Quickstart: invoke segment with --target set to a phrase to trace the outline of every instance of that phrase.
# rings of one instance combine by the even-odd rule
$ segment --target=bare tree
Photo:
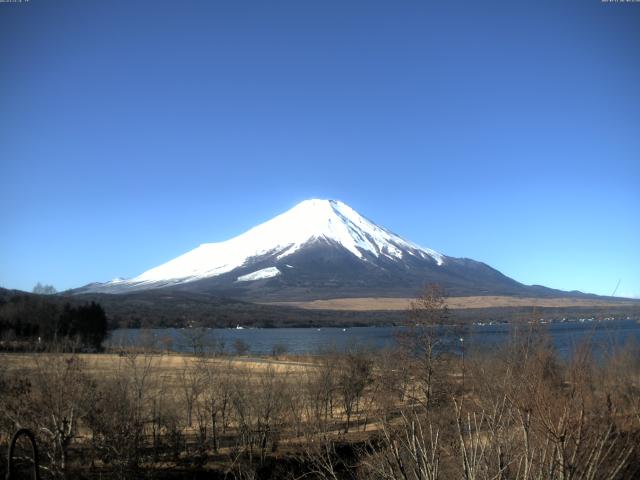
[[[357,413],[360,400],[371,379],[372,363],[367,353],[356,349],[347,351],[341,360],[338,373],[337,386],[341,401],[341,405],[346,418],[345,429],[346,434],[349,430],[353,414]]]
[[[288,350],[288,346],[282,343],[277,343],[272,346],[272,355],[273,357],[278,358],[286,354]]]
[[[192,427],[193,423],[193,414],[194,406],[205,389],[206,373],[206,367],[200,362],[195,361],[190,358],[183,358],[183,366],[178,375],[178,380],[186,411],[186,422],[188,427]]]
[[[120,478],[128,478],[132,470],[136,470],[142,460],[146,426],[154,424],[153,405],[158,393],[157,377],[153,374],[154,356],[148,353],[140,354],[133,352],[125,352],[119,358],[113,375],[102,379],[93,392],[89,407],[85,412],[84,421],[91,434],[93,448],[102,460],[115,466],[117,474]]]
[[[227,362],[223,367],[213,362],[206,363],[205,376],[203,395],[208,415],[211,422],[211,428],[212,448],[217,453],[219,446],[219,434],[221,423],[223,432],[226,428],[228,406],[230,401],[231,389],[231,385],[230,376],[232,368],[231,362]]]
[[[411,323],[409,329],[400,339],[405,348],[406,357],[407,361],[415,365],[416,378],[421,389],[421,395],[415,399],[423,402],[429,408],[433,397],[434,379],[437,349],[440,345],[443,333],[442,328],[449,316],[443,289],[438,284],[429,284],[419,297],[411,301],[408,315]]]
[[[305,407],[306,412],[306,416],[312,423],[312,428],[318,432],[325,432],[329,427],[329,423],[333,415],[333,409],[334,397],[336,390],[336,375],[338,368],[335,354],[326,353],[317,358],[317,365],[312,369],[306,371],[303,377],[305,395],[307,399]]]
[[[199,355],[203,354],[205,349],[207,337],[207,329],[200,327],[194,327],[190,328],[186,328],[181,330],[181,335],[184,341],[194,355]]]
[[[416,409],[401,410],[399,422],[393,423],[385,420],[381,425],[379,437],[375,440],[369,442],[363,458],[364,470],[369,478],[391,480],[438,480],[441,476],[440,464],[443,453],[439,431],[426,417],[416,414]]]
[[[35,367],[27,384],[29,388],[21,391],[22,398],[16,399],[23,405],[19,411],[9,406],[7,410],[16,412],[15,427],[28,426],[34,429],[39,438],[46,445],[43,450],[49,461],[49,468],[52,472],[64,475],[68,468],[68,452],[70,444],[78,429],[78,424],[86,404],[85,398],[88,394],[89,382],[84,373],[84,365],[77,354],[53,354],[34,357]]]
[[[37,283],[33,288],[33,293],[37,294],[48,295],[52,295],[56,293],[57,293],[57,291],[55,287],[51,285],[45,284],[41,284],[41,282],[37,282]]]
[[[245,355],[249,351],[250,347],[244,340],[240,339],[236,339],[233,343],[233,347],[236,352],[237,355],[241,356]]]

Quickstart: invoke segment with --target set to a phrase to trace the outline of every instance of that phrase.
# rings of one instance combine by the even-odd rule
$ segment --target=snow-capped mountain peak
[[[301,202],[289,210],[229,240],[216,243],[206,243],[166,263],[151,269],[132,279],[124,281],[119,279],[102,285],[98,290],[109,291],[111,287],[140,289],[179,284],[221,275],[251,264],[255,260],[268,256],[277,262],[318,241],[341,247],[364,262],[382,257],[398,261],[407,255],[432,261],[441,266],[446,258],[439,253],[407,241],[370,221],[342,202],[334,200],[311,199]],[[255,276],[250,273],[237,277],[240,282],[274,277],[280,273],[272,264],[269,268],[256,269]]]

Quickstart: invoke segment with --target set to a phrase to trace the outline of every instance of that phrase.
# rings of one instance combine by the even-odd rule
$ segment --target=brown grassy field
[[[498,296],[469,296],[467,297],[448,297],[446,301],[448,308],[453,309],[495,308],[502,307],[589,307],[628,306],[638,305],[638,301],[628,300],[613,301],[609,300],[567,298],[542,298]],[[397,311],[409,309],[411,298],[389,298],[374,297],[370,298],[344,298],[308,301],[270,303],[279,305],[292,306],[307,309],[351,311]]]
[[[278,373],[286,373],[303,372],[316,366],[312,363],[303,359],[282,357],[282,359],[238,357],[214,357],[205,359],[210,365],[222,368],[229,368],[248,371],[258,374],[270,369]],[[68,354],[34,353],[0,353],[0,364],[5,372],[19,372],[27,374],[42,365],[46,364],[59,357],[66,357]],[[164,354],[151,355],[153,370],[156,375],[174,377],[179,372],[191,366],[197,361],[202,361],[202,359],[191,355],[162,353]],[[84,372],[93,376],[101,376],[108,375],[118,370],[123,361],[123,357],[117,354],[91,354],[86,353],[77,355],[83,362],[83,368]],[[149,355],[141,355],[134,361],[140,366],[149,359]]]

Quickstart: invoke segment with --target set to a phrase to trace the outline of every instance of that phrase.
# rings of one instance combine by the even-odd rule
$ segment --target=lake
[[[143,330],[133,329],[118,329],[113,331],[107,344],[111,346],[151,344],[177,352],[193,352],[192,338],[197,335],[205,335],[197,340],[207,345],[223,345],[226,352],[234,352],[234,343],[240,340],[247,345],[249,353],[258,355],[271,354],[276,346],[284,346],[289,354],[312,354],[331,348],[342,350],[355,345],[377,349],[393,346],[399,333],[406,329],[406,327],[383,327],[326,328],[220,329],[206,329],[201,333],[193,329],[176,329],[172,328]],[[595,321],[552,323],[539,326],[549,334],[553,344],[563,357],[570,356],[575,347],[586,341],[590,341],[597,351],[618,347],[630,340],[640,342],[640,324],[635,320],[611,320],[607,321]],[[512,324],[470,325],[463,333],[446,331],[442,347],[454,353],[460,352],[463,338],[465,348],[474,350],[491,349],[503,344],[509,339],[514,328]],[[519,329],[528,327],[520,324]]]

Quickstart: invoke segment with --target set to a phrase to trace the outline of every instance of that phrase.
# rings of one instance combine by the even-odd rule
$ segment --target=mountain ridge
[[[580,292],[567,292],[540,286],[526,286],[486,264],[467,258],[450,257],[407,240],[366,218],[344,203],[336,200],[311,199],[303,201],[289,210],[226,241],[201,244],[196,248],[128,280],[118,279],[104,283],[92,283],[70,293],[109,293],[116,294],[159,289],[167,289],[186,292],[208,293],[252,301],[298,301],[337,298],[382,296],[391,297],[414,297],[427,283],[438,283],[452,296],[486,295],[537,296],[545,297],[564,296],[591,296]]]

